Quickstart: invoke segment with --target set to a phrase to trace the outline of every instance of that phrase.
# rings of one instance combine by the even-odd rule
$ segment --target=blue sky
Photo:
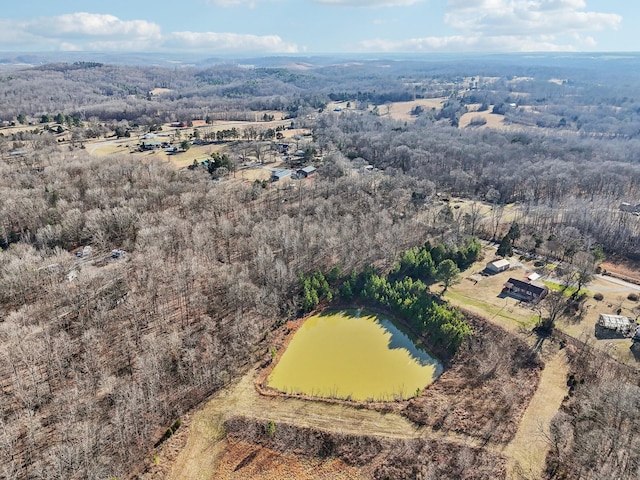
[[[7,2],[3,6],[0,21],[0,51],[9,52],[84,51],[117,52],[189,52],[207,54],[281,54],[414,52],[418,53],[579,51],[640,51],[640,3],[636,0],[183,0],[171,2],[144,0],[111,0],[103,2],[80,0],[24,0]]]

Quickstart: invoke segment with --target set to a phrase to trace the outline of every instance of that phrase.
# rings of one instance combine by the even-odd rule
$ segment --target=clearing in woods
[[[547,454],[550,423],[568,392],[567,382],[568,370],[566,355],[561,349],[547,362],[541,376],[540,383],[523,416],[514,439],[505,449],[504,454],[508,460],[507,469],[507,479],[536,478],[541,478]]]
[[[413,121],[420,117],[410,113],[414,110],[414,108],[419,106],[429,113],[432,109],[437,111],[441,109],[446,98],[429,98],[405,102],[393,102],[388,105],[382,105],[378,107],[381,116],[387,115],[387,107],[389,116],[395,120],[404,121]]]
[[[504,129],[513,127],[505,125],[503,115],[491,113],[491,110],[479,112],[475,111],[466,113],[461,116],[458,124],[461,129],[469,126],[476,119],[483,119],[486,123],[480,126],[485,128]]]
[[[427,98],[410,101],[400,102],[391,102],[374,106],[369,104],[368,111],[372,111],[377,106],[378,115],[382,117],[387,116],[395,120],[404,121],[415,121],[420,117],[411,114],[415,107],[420,106],[427,112],[434,110],[438,111],[442,108],[442,104],[447,100],[443,97],[441,98]],[[346,111],[361,111],[357,109],[357,101],[331,102],[327,105],[327,110],[339,113]]]

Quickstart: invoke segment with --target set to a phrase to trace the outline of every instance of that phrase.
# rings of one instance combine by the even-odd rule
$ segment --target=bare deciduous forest
[[[368,267],[387,274],[405,250],[433,241],[454,248],[473,237],[493,242],[507,236],[521,252],[540,254],[575,265],[595,252],[634,263],[640,260],[640,157],[640,104],[637,99],[638,57],[616,60],[576,57],[571,59],[500,57],[488,62],[468,60],[369,60],[353,66],[324,61],[307,70],[284,67],[276,57],[250,68],[227,64],[177,69],[79,62],[0,70],[0,93],[3,99],[0,135],[0,477],[10,479],[85,478],[130,478],[141,474],[152,450],[175,421],[230,384],[268,354],[272,337],[303,310],[300,278],[338,266],[345,276]],[[592,346],[569,338],[570,394],[552,423],[545,478],[636,478],[640,474],[637,448],[638,398],[637,365],[621,365]],[[505,358],[479,334],[494,327],[471,321],[478,336],[466,341],[442,383],[406,406],[405,415],[420,424],[485,439],[489,430],[506,443],[511,439],[538,377],[539,358],[519,340],[504,339]],[[167,123],[255,121],[270,115],[308,131],[309,135],[277,139],[259,128],[235,138],[212,141],[226,153],[224,168],[177,168],[166,156],[130,154],[91,155],[88,145],[120,137],[168,130]],[[467,447],[454,473],[434,454],[414,469],[405,451],[426,448],[423,442],[386,445],[386,460],[376,464],[377,477],[417,478],[416,471],[437,471],[441,478],[454,478],[477,459],[480,473],[463,478],[491,478],[485,465],[504,462],[496,453]],[[314,178],[275,182],[242,180],[236,174],[284,142],[291,151],[303,149],[305,162],[318,167]],[[499,393],[505,419],[465,418],[466,401],[445,407],[438,399],[459,391],[446,379],[467,377],[471,371],[487,375],[476,384]],[[502,116],[500,129],[478,123],[460,129],[460,116],[477,110]],[[392,116],[407,101],[442,98],[441,109],[414,108],[409,121]],[[494,364],[465,368],[466,359],[481,350]],[[509,375],[529,381],[523,390],[514,381],[500,387],[498,375]],[[483,392],[472,381],[464,389],[472,399]],[[454,208],[450,197],[462,198],[469,208]],[[295,160],[283,154],[283,168]]]

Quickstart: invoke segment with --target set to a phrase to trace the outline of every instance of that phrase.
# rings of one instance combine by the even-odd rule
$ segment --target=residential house
[[[548,287],[546,285],[535,282],[528,282],[512,278],[510,278],[504,285],[504,292],[511,294],[525,301],[536,302],[541,300],[546,297],[549,291]]]

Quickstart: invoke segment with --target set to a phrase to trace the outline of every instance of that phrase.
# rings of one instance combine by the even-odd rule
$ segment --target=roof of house
[[[317,170],[316,169],[316,168],[312,166],[309,166],[302,168],[297,171],[307,173],[312,173]]]
[[[504,285],[508,288],[516,287],[521,290],[529,291],[533,294],[538,295],[548,291],[548,289],[545,285],[531,282],[532,283],[519,280],[513,278],[509,278],[508,282]]]

